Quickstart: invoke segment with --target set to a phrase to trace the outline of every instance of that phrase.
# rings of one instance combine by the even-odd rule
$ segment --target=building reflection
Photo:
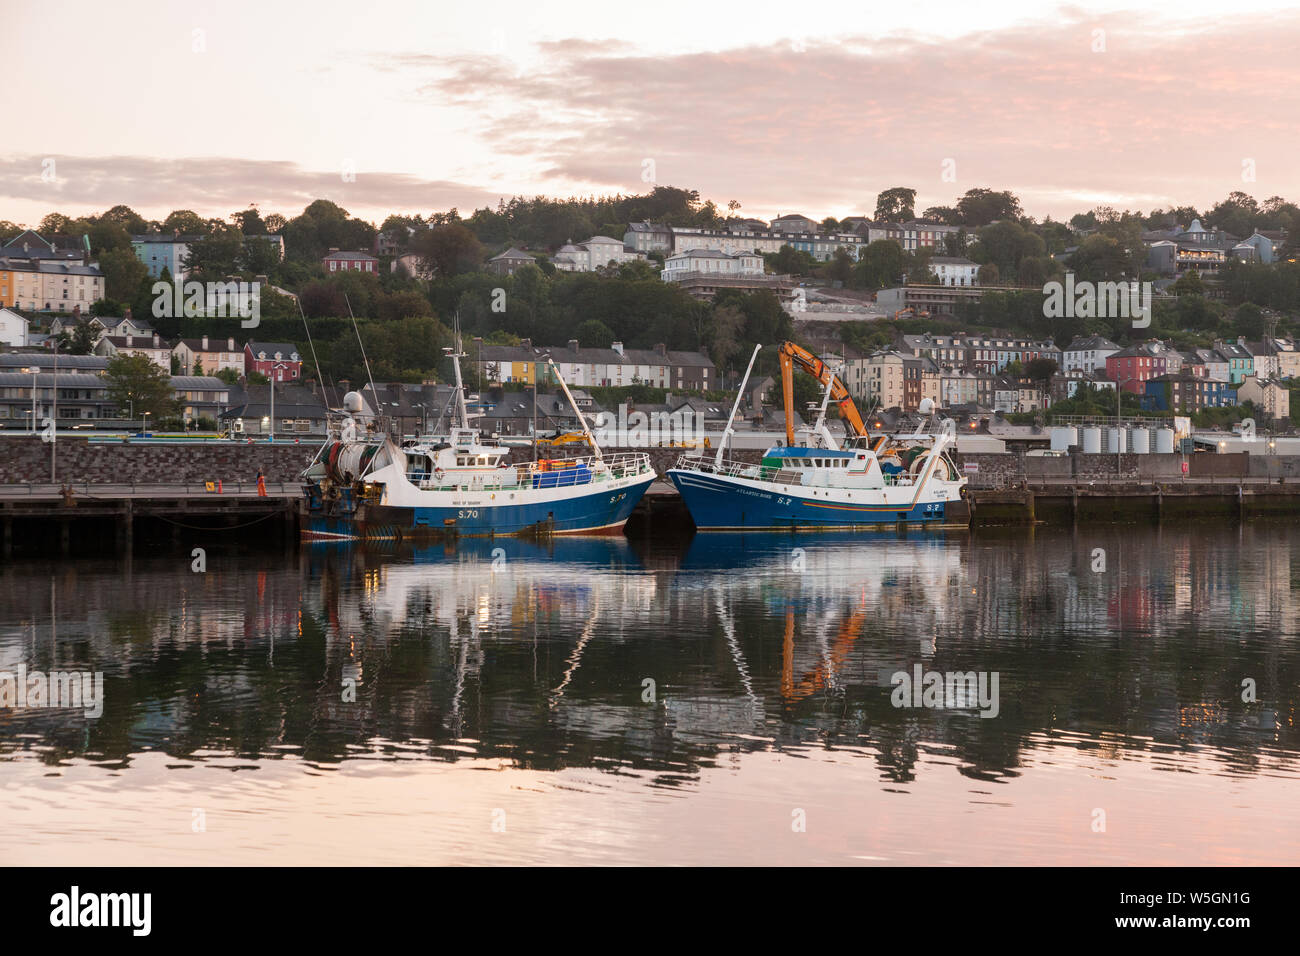
[[[542,769],[576,766],[643,770],[672,787],[734,752],[814,746],[862,750],[889,780],[909,781],[926,752],[943,752],[974,779],[1014,776],[1031,751],[1066,745],[1108,754],[1181,752],[1189,769],[1219,773],[1295,772],[1296,692],[1300,671],[1292,582],[1293,545],[1285,527],[1252,524],[1205,531],[1114,527],[971,536],[701,535],[668,551],[634,547],[622,538],[474,541],[416,549],[308,548],[293,561],[251,551],[211,560],[208,574],[192,574],[182,561],[137,562],[131,572],[96,562],[6,569],[0,580],[0,669],[78,667],[106,672],[105,715],[93,723],[66,712],[0,712],[0,751],[43,746],[51,761],[84,755],[123,762],[147,748],[191,758],[217,752],[271,760],[290,752],[322,764],[365,758],[454,760],[487,755]],[[1000,673],[999,716],[984,720],[971,708],[897,708],[891,701],[889,675],[920,665],[924,671]],[[1242,700],[1244,680],[1253,681],[1255,700]]]

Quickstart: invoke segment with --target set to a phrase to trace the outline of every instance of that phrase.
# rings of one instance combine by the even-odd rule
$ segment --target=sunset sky
[[[1220,0],[1074,5],[951,2],[790,4],[613,3],[606,5],[418,3],[128,3],[8,4],[0,49],[14,96],[5,147],[0,153],[0,218],[33,225],[51,210],[77,216],[123,203],[158,219],[177,207],[222,217],[250,205],[291,216],[321,196],[376,222],[389,212],[468,211],[515,194],[572,195],[646,191],[652,183],[693,188],[720,204],[737,199],[746,215],[871,215],[878,191],[899,184],[918,189],[917,212],[979,185],[1016,191],[1029,215],[1065,217],[1103,203],[1141,209],[1184,204],[1207,207],[1233,190],[1300,200],[1300,12],[1293,4],[1247,0],[1225,7]]]

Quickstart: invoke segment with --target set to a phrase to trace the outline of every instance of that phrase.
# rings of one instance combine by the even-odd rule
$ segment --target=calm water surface
[[[191,572],[189,552],[124,562],[90,559],[0,567],[0,668],[102,670],[107,704],[97,721],[70,710],[0,711],[0,864],[701,863],[1276,864],[1300,861],[1300,632],[1298,526],[1260,523],[1182,528],[1117,527],[970,535],[702,535],[661,544],[611,539],[475,542],[388,552],[329,546],[288,553],[208,546],[206,574]],[[890,674],[923,670],[999,673],[998,716],[985,718],[964,698],[948,709],[893,706]]]

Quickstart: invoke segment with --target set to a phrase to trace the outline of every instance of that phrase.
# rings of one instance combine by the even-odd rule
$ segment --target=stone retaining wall
[[[287,442],[242,444],[230,442],[174,444],[91,443],[85,439],[61,437],[57,444],[56,480],[96,483],[153,482],[254,481],[260,469],[268,481],[295,481],[318,447],[316,442],[298,444]],[[10,437],[0,440],[0,484],[41,483],[50,482],[51,447],[36,437]]]

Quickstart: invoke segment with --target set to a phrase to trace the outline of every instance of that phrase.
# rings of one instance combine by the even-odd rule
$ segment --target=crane
[[[824,387],[830,386],[830,396],[838,405],[841,417],[848,423],[854,437],[866,436],[867,429],[847,389],[834,373],[821,359],[794,343],[787,341],[782,343],[778,351],[782,380],[787,444],[794,446],[793,405],[793,366],[797,365],[814,378]]]

